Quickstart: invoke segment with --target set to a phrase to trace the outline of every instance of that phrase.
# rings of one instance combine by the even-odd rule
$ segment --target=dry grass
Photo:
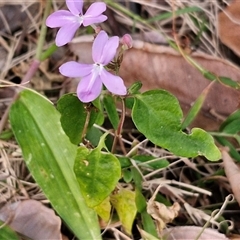
[[[144,192],[150,198],[158,186],[162,186],[159,191],[168,201],[181,203],[183,207],[179,219],[175,220],[175,225],[186,224],[202,225],[209,221],[219,228],[219,222],[211,218],[211,211],[223,205],[225,198],[231,191],[228,183],[225,177],[218,175],[214,176],[216,171],[221,171],[221,165],[217,163],[209,163],[202,158],[190,159],[177,157],[162,149],[154,147],[145,140],[141,141],[130,135],[123,140],[128,148],[134,140],[139,142],[132,151],[137,150],[141,153],[155,157],[155,161],[169,160],[170,164],[168,168],[155,170],[145,166],[154,160],[140,164],[132,162],[144,180],[143,184]],[[44,0],[34,9],[30,8],[39,1],[11,1],[1,1],[0,8],[0,38],[0,80],[16,81],[24,76],[31,61],[36,53],[36,44],[42,22],[41,17],[43,13]],[[144,1],[137,0],[133,1],[126,1],[126,7],[135,10],[133,3],[137,3],[139,8],[137,14],[150,18],[166,13],[170,13],[179,9],[197,7],[202,10],[181,15],[176,18],[175,27],[177,36],[187,36],[190,42],[191,47],[198,48],[211,55],[221,57],[225,55],[218,38],[217,25],[217,14],[224,6],[228,5],[230,1],[213,1],[205,0],[201,1],[191,0],[186,1],[180,0]],[[0,141],[0,203],[4,204],[9,201],[15,201],[19,199],[36,199],[43,202],[48,202],[29,173],[21,156],[21,151],[12,138],[6,141]],[[135,38],[142,38],[152,42],[166,44],[166,37],[173,40],[173,23],[172,18],[165,19],[151,23],[151,27],[143,22],[139,21],[133,21],[131,17],[121,12],[117,9],[111,8],[112,14],[110,20],[117,24],[123,32],[134,32]],[[4,7],[10,3],[16,17],[14,21],[8,19]],[[12,93],[10,95],[3,97],[1,103],[2,115],[11,101]],[[37,90],[50,90],[56,86],[54,81],[49,84],[44,82],[38,85],[42,88]],[[49,31],[46,47],[53,42],[54,31]],[[54,10],[62,7],[64,3],[57,0],[53,2]],[[115,227],[111,229],[116,239],[120,239],[121,234]],[[113,33],[115,32],[107,22],[103,24],[103,28]],[[44,70],[56,69],[53,62],[46,66]],[[23,28],[19,16],[22,15],[26,22]],[[37,80],[41,81],[44,72],[40,70]],[[9,129],[8,124],[4,124],[4,130]],[[236,219],[233,214],[230,220]],[[205,30],[198,29],[205,26]],[[126,240],[128,236],[121,236]],[[55,100],[62,94],[59,93]],[[36,85],[30,85],[33,89]],[[229,219],[229,215],[224,215]],[[206,213],[207,208],[210,212]]]

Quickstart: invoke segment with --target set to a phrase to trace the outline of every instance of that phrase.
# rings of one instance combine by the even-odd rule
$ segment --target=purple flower
[[[76,31],[81,25],[88,26],[95,23],[99,23],[104,22],[108,17],[102,14],[106,9],[106,4],[102,2],[96,2],[92,4],[88,9],[84,15],[82,11],[83,5],[83,0],[66,0],[67,8],[68,6],[69,11],[65,10],[60,10],[53,13],[46,19],[46,25],[51,28],[55,28],[60,27],[56,37],[56,46],[62,46],[66,44],[72,40]]]
[[[126,95],[127,91],[123,81],[120,77],[112,74],[107,71],[104,67],[111,62],[115,55],[119,44],[119,38],[116,36],[109,38],[105,31],[100,31],[93,43],[92,50],[92,57],[94,61],[94,64],[81,64],[73,61],[65,63],[59,68],[61,74],[65,76],[72,77],[81,77],[81,80],[78,85],[77,90],[77,95],[79,99],[83,102],[90,102],[96,99],[100,95],[102,88],[103,83],[109,91],[114,94],[119,95]]]

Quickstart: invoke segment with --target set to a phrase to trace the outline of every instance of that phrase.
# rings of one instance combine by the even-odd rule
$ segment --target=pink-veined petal
[[[107,71],[108,70],[103,69],[101,72],[100,77],[102,81],[102,82],[111,93],[118,95],[125,95],[127,94],[127,90],[122,79],[118,76],[112,74]]]
[[[80,24],[76,22],[77,23],[69,23],[61,27],[58,32],[56,36],[56,40],[55,41],[57,46],[62,46],[70,42],[73,38],[77,30],[80,26]]]
[[[72,14],[77,15],[81,14],[82,15],[83,4],[83,0],[66,0],[66,4],[68,8]]]
[[[102,52],[102,56],[100,62],[101,64],[106,65],[111,61],[112,61],[115,55],[116,55],[117,49],[119,45],[119,37],[115,36],[110,38],[109,38],[105,45],[103,50]]]
[[[64,26],[65,25],[75,19],[75,16],[70,12],[66,10],[61,10],[57,11],[48,16],[48,18],[46,20],[46,25],[51,28],[60,27]]]
[[[70,61],[70,62],[65,63],[60,66],[59,69],[60,73],[65,76],[70,77],[83,77],[91,74],[93,67],[93,65],[91,64],[81,64],[74,61]]]
[[[107,16],[103,15],[99,15],[101,16],[91,17],[85,17],[84,15],[83,20],[83,26],[85,26],[85,27],[96,23],[100,23],[105,21],[107,20]]]
[[[102,30],[102,31],[99,32],[93,43],[92,50],[92,57],[95,63],[100,63],[101,57],[102,59],[103,50],[105,45],[108,40],[108,36],[106,32]]]
[[[96,2],[92,4],[91,3],[90,7],[89,7],[84,15],[86,17],[96,17],[102,14],[106,9],[106,4],[102,2]]]
[[[79,83],[77,89],[77,95],[79,99],[83,102],[90,102],[94,100],[100,95],[102,88],[102,83],[100,78],[98,75],[94,80],[94,82],[92,82],[92,76],[89,76],[82,78]]]

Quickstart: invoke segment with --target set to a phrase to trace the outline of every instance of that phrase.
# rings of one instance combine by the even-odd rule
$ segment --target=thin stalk
[[[89,123],[90,119],[91,112],[87,107],[87,112],[86,119],[84,125],[83,132],[82,133],[81,140],[83,141],[85,137]]]
[[[124,148],[123,144],[121,140],[121,134],[123,126],[125,119],[126,113],[126,109],[125,102],[123,98],[121,98],[122,103],[121,116],[121,117],[119,121],[118,127],[115,133],[114,139],[112,147],[111,152],[114,153],[116,146],[117,141],[119,140],[120,145],[125,155],[126,155],[126,152]]]
[[[41,57],[43,50],[43,48],[45,41],[47,31],[47,27],[45,23],[48,16],[50,14],[51,6],[52,1],[50,0],[44,2],[47,4],[45,6],[44,15],[42,20],[42,24],[41,28],[40,33],[37,44],[36,54],[35,58],[40,61],[41,61]]]

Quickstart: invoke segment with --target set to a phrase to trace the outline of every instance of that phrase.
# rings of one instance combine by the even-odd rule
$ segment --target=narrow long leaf
[[[12,105],[10,112],[10,120],[13,131],[18,142],[22,149],[24,158],[29,169],[34,178],[50,201],[54,208],[71,229],[78,238],[87,240],[90,239],[101,239],[97,217],[95,213],[92,209],[88,208],[83,198],[73,171],[73,166],[77,151],[77,147],[71,143],[69,139],[64,132],[60,123],[60,114],[49,101],[33,91],[25,90],[20,93],[19,99]]]

